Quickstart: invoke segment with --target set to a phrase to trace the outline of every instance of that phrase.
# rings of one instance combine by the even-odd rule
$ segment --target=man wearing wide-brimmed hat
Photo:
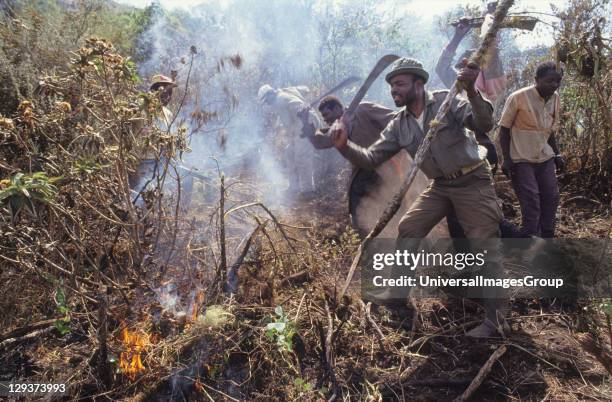
[[[410,58],[401,58],[394,63],[386,77],[395,105],[403,108],[387,126],[378,140],[367,148],[362,147],[349,140],[346,128],[341,124],[334,127],[331,134],[334,145],[349,161],[362,168],[372,169],[405,148],[413,158],[432,124],[440,124],[439,129],[424,157],[421,169],[432,182],[420,195],[401,219],[398,228],[398,237],[404,239],[420,239],[426,237],[433,227],[454,208],[468,239],[487,239],[499,237],[499,223],[502,216],[493,185],[491,172],[483,149],[478,147],[473,131],[488,132],[493,126],[493,107],[474,86],[480,70],[476,65],[465,66],[457,72],[457,80],[463,84],[467,98],[457,97],[451,103],[450,110],[440,122],[433,122],[434,118],[447,95],[447,91],[430,92],[424,88],[430,76],[420,62]],[[495,332],[497,306],[488,305],[486,321],[470,334],[476,336],[488,336]]]
[[[161,112],[156,115],[154,119],[155,123],[160,130],[167,131],[172,123],[173,118],[173,114],[167,107],[172,98],[173,90],[177,85],[171,78],[160,74],[156,74],[151,79],[150,92],[158,95],[161,106]],[[136,171],[129,179],[132,190],[137,194],[141,193],[145,187],[155,184],[155,180],[162,170],[164,157],[158,161],[157,156],[149,152],[144,154],[140,161]],[[144,127],[142,132],[146,132],[148,128]]]
[[[160,116],[160,129],[167,129],[171,122],[173,116],[171,112],[167,107],[172,98],[173,90],[177,85],[172,79],[164,75],[159,74],[152,77],[152,82],[150,86],[150,91],[158,93],[162,109],[163,116]]]

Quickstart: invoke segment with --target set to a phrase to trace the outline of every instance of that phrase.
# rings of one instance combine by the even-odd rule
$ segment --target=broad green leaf
[[[281,333],[285,330],[286,324],[283,322],[276,322],[272,323],[268,323],[266,328],[270,330],[274,330],[280,333]]]
[[[276,315],[278,315],[280,317],[284,316],[283,315],[283,310],[282,306],[278,305],[280,306],[276,306],[275,311]]]
[[[58,287],[56,293],[56,301],[59,306],[64,306],[66,302],[65,294],[64,293],[62,289]]]

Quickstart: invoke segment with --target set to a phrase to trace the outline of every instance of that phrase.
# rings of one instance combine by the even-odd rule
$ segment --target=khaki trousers
[[[467,238],[476,239],[483,239],[499,237],[499,224],[503,216],[498,203],[489,168],[485,166],[481,166],[473,172],[455,179],[436,179],[420,195],[402,218],[398,226],[398,238],[423,238],[432,230],[435,225],[454,209],[461,225],[464,229]]]
[[[409,242],[416,242],[427,235],[436,224],[448,214],[453,207],[468,239],[480,239],[471,245],[475,253],[483,249],[489,250],[486,271],[494,277],[502,274],[502,264],[499,249],[499,224],[502,219],[503,215],[498,203],[489,167],[485,165],[466,175],[455,179],[436,179],[430,185],[416,200],[400,221],[398,228],[398,236],[399,240],[405,239]],[[484,289],[482,295],[484,299],[485,317],[497,324],[499,314],[504,315],[507,302],[507,295],[502,291],[495,289]]]

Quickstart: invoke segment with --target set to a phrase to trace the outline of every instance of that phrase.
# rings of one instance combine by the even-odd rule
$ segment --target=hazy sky
[[[399,0],[395,1],[385,0],[399,4],[404,4],[407,9],[428,18],[442,13],[446,10],[453,7],[458,4],[481,5],[485,4],[483,0]],[[567,0],[516,0],[514,9],[526,10],[544,12],[550,12],[550,3],[560,6],[565,4]],[[228,3],[232,0],[159,0],[162,5],[169,8],[188,8],[205,2]],[[143,7],[150,4],[153,0],[114,0],[119,3],[128,4],[139,7]],[[322,3],[334,2],[332,0],[318,0]],[[340,0],[345,2],[355,0]]]
[[[396,5],[402,5],[407,10],[425,19],[431,19],[436,16],[442,14],[449,9],[454,7],[458,4],[473,5],[483,5],[486,1],[480,0],[386,0],[386,3],[392,3]],[[524,49],[535,46],[542,45],[550,46],[553,42],[552,30],[549,25],[539,23],[533,32],[523,31],[516,31],[517,46]],[[551,3],[561,8],[566,4],[566,0],[516,0],[511,12],[528,11],[543,13],[551,13]],[[189,8],[205,2],[228,3],[233,0],[159,0],[164,7],[171,8]],[[144,7],[150,4],[153,0],[114,0],[120,3],[133,5],[137,7]],[[546,23],[554,22],[556,18],[540,14],[534,15]],[[320,3],[327,3],[333,0],[319,0]],[[353,0],[339,0],[344,2]]]

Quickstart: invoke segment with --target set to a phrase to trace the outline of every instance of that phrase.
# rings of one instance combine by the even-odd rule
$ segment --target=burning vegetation
[[[146,369],[142,362],[142,355],[148,345],[148,337],[146,334],[130,333],[126,326],[121,332],[121,340],[126,351],[121,352],[119,358],[119,368],[122,373],[127,376],[130,380],[134,381],[137,375],[141,373]]]
[[[126,9],[104,1],[43,2],[49,9],[25,1],[0,1],[0,92],[5,100],[0,107],[0,316],[0,382],[66,383],[67,395],[48,395],[47,400],[101,399],[138,401],[245,400],[353,400],[580,399],[607,400],[611,397],[612,347],[611,304],[605,300],[515,299],[504,336],[481,342],[464,337],[483,309],[471,299],[411,299],[397,305],[376,305],[362,301],[357,287],[340,294],[346,274],[361,241],[347,218],[344,182],[350,173],[334,152],[317,156],[319,194],[297,198],[288,188],[293,175],[283,126],[254,100],[263,81],[283,85],[308,83],[315,99],[344,77],[370,70],[373,58],[386,53],[425,52],[405,24],[407,19],[376,12],[376,1],[318,8],[308,2],[281,2],[275,10],[240,1],[221,12],[214,4],[202,5],[201,16],[163,10],[157,3],[143,10]],[[555,47],[520,53],[514,46],[516,66],[508,73],[509,89],[526,85],[538,61],[552,58],[565,65],[560,142],[569,164],[560,178],[559,234],[564,237],[610,237],[610,174],[612,170],[611,68],[609,30],[604,0],[573,0],[566,10],[556,10]],[[497,175],[495,184],[507,217],[517,223],[519,206],[508,181]],[[262,21],[267,11],[286,16],[277,27],[260,28],[244,22],[243,5]],[[166,72],[154,90],[146,90],[152,75]],[[535,16],[510,19],[508,26],[530,24]],[[388,97],[387,88],[375,83],[371,96]],[[444,17],[450,21],[470,9],[460,9]],[[443,34],[437,31],[431,43],[443,43]],[[348,85],[341,95],[352,95],[357,88]],[[470,23],[482,24],[472,12]],[[301,46],[282,47],[291,40]]]

